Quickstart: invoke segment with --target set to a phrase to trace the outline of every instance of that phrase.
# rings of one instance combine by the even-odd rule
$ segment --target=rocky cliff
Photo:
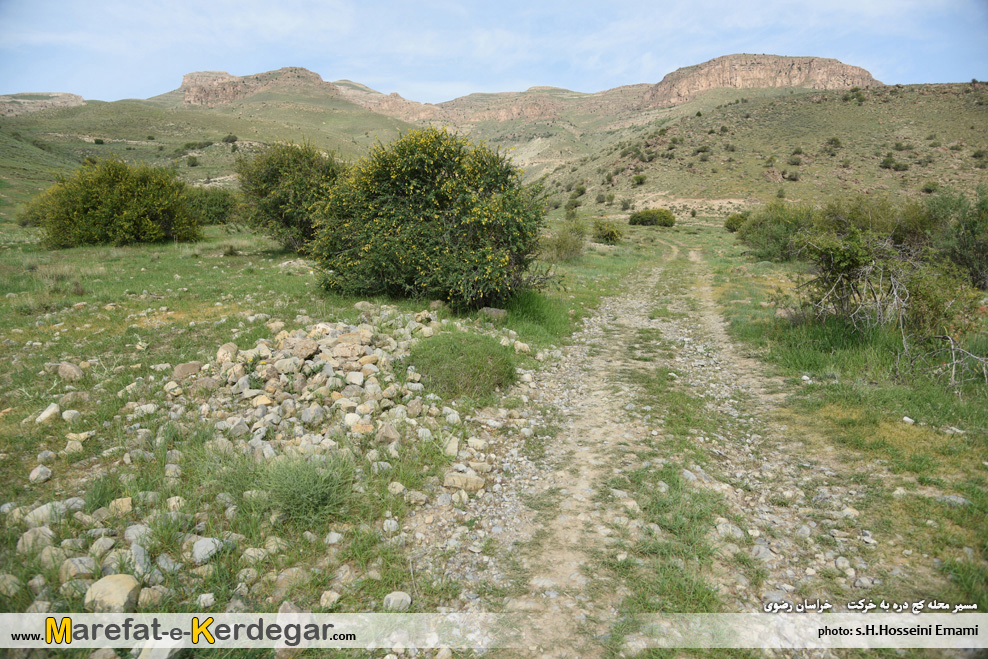
[[[766,55],[735,54],[717,58],[701,64],[679,69],[667,75],[646,93],[642,103],[642,107],[658,107],[676,105],[689,101],[701,93],[712,89],[725,88],[744,89],[751,88],[796,87],[815,89],[846,89],[854,87],[869,87],[881,85],[869,72],[862,68],[844,64],[834,59],[811,57],[789,57]]]
[[[26,93],[22,94],[4,95],[0,96],[0,116],[11,116],[48,109],[78,106],[85,104],[85,100],[80,96],[68,93]]]
[[[330,95],[340,95],[339,90],[331,83],[323,81],[319,75],[306,69],[298,67],[286,67],[274,71],[242,77],[219,71],[207,71],[185,74],[180,91],[184,92],[184,104],[213,107],[235,101],[276,86],[282,90],[289,90],[293,88],[316,87]]]

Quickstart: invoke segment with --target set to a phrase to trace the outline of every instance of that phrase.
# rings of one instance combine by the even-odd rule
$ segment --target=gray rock
[[[40,484],[46,482],[51,478],[52,472],[49,468],[43,465],[38,465],[29,473],[29,481],[34,484]]]
[[[401,591],[394,591],[387,595],[384,600],[383,606],[386,611],[405,611],[411,606],[411,597],[408,593]]]
[[[5,597],[12,598],[23,588],[23,584],[21,582],[16,576],[9,574],[0,574],[0,595],[4,595]]]
[[[193,361],[177,365],[174,369],[172,376],[172,380],[181,380],[192,376],[198,374],[202,367],[202,363],[198,361]]]
[[[35,420],[35,424],[47,424],[59,417],[60,413],[60,409],[59,405],[55,403],[51,403],[45,410],[41,412]]]
[[[84,371],[78,366],[69,362],[62,362],[58,368],[58,373],[59,377],[66,381],[73,382],[80,380],[84,377]]]
[[[55,534],[48,526],[42,526],[41,527],[31,528],[23,534],[18,541],[16,548],[17,553],[22,555],[40,552],[44,548],[53,545]]]
[[[193,562],[197,565],[202,565],[208,562],[216,553],[222,549],[224,545],[223,541],[217,538],[202,538],[194,543],[191,554]]]

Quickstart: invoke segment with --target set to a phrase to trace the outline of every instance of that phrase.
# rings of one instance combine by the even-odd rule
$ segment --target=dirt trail
[[[606,481],[640,465],[639,452],[663,450],[665,410],[638,406],[640,392],[628,379],[629,371],[663,368],[675,372],[677,389],[702,402],[713,424],[689,438],[704,456],[705,468],[667,448],[664,458],[695,480],[690,487],[717,492],[725,514],[713,520],[709,540],[716,554],[702,575],[728,611],[759,611],[766,603],[830,597],[834,588],[844,597],[882,596],[886,580],[932,585],[938,578],[927,563],[902,561],[900,545],[869,530],[858,508],[866,495],[865,473],[852,474],[826,442],[808,442],[804,429],[790,428],[781,416],[787,384],[765,375],[762,364],[742,354],[730,340],[715,301],[710,268],[701,252],[684,239],[660,241],[666,250],[659,265],[629,278],[621,295],[603,299],[559,359],[538,373],[525,391],[535,402],[559,413],[561,430],[547,443],[544,465],[499,492],[496,504],[509,511],[498,523],[511,529],[516,541],[499,547],[482,570],[514,579],[508,596],[473,600],[476,609],[527,613],[532,621],[522,656],[567,657],[604,657],[609,638],[625,613],[623,602],[634,587],[606,567],[607,561],[638,560],[630,548],[653,531],[634,494],[609,489]],[[635,359],[644,333],[673,348],[655,362]],[[627,655],[644,648],[632,633],[623,644]],[[541,501],[532,508],[511,508],[511,501]],[[669,312],[654,314],[658,305]]]

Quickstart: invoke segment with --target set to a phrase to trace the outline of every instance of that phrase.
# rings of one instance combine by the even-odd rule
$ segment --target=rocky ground
[[[937,584],[936,559],[913,551],[900,535],[873,532],[862,512],[862,478],[882,478],[881,464],[847,466],[827,444],[780,420],[788,385],[764,375],[762,366],[731,345],[715,303],[703,254],[669,241],[664,264],[631,278],[620,296],[604,299],[566,348],[535,353],[516,387],[491,408],[466,411],[429,393],[407,357],[411,345],[447,330],[492,332],[521,355],[532,351],[511,331],[438,322],[428,310],[414,315],[361,302],[362,322],[355,325],[298,319],[291,327],[258,314],[243,322],[266,323],[272,337],[251,347],[224,344],[210,363],[160,364],[159,377],[136,382],[120,391],[72,389],[92,363],[50,365],[65,391],[60,400],[24,424],[68,424],[78,417],[72,405],[87,397],[119,396],[124,440],[113,444],[98,429],[66,434],[65,454],[80,452],[84,443],[106,443],[97,455],[77,463],[81,496],[1,506],[6,525],[19,529],[16,550],[33,574],[0,574],[0,593],[27,603],[26,611],[154,609],[162,605],[245,612],[259,606],[321,611],[367,609],[368,582],[392,583],[382,557],[363,563],[352,547],[364,536],[402,552],[414,583],[382,589],[369,606],[375,610],[421,610],[422,601],[438,601],[437,610],[529,612],[539,626],[526,632],[527,656],[603,656],[609,649],[631,656],[646,647],[646,637],[624,626],[630,615],[648,609],[629,605],[640,589],[634,578],[665,560],[708,586],[723,611],[758,611],[768,603],[820,598],[881,597],[890,583]],[[352,496],[376,500],[370,518],[288,536],[299,524],[275,488],[265,488],[264,470],[295,459],[352,474]],[[675,535],[661,514],[663,497],[712,502],[696,519],[713,551],[703,560],[657,557],[647,551]],[[661,397],[652,399],[635,376],[658,370],[668,374],[671,390],[701,403],[705,420],[685,432],[675,428]],[[105,473],[120,482],[122,494],[89,511],[82,486]],[[42,453],[30,480],[39,485],[52,477],[50,453]],[[261,481],[237,487],[237,469]],[[443,584],[456,584],[448,597],[434,593]],[[417,592],[431,582],[433,595]],[[658,298],[667,312],[656,314]]]

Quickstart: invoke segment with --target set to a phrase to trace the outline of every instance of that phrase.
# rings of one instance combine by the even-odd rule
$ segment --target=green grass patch
[[[421,374],[426,387],[447,399],[469,398],[479,403],[490,401],[497,390],[504,390],[518,379],[515,370],[516,358],[511,349],[501,345],[492,337],[465,332],[441,333],[435,337],[417,342],[411,349],[409,361]]]

